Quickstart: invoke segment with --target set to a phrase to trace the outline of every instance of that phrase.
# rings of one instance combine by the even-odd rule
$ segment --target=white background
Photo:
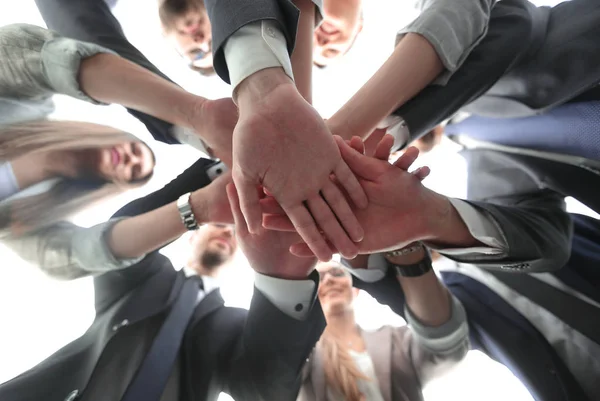
[[[84,332],[93,320],[93,287],[90,279],[62,282],[51,280],[34,268],[25,264],[4,248],[0,246],[0,367],[0,384],[33,366]],[[314,104],[324,117],[331,115],[359,88],[388,56],[393,49],[394,33],[416,15],[412,0],[371,0],[364,3],[365,27],[354,48],[343,60],[324,70],[315,70]],[[148,141],[156,151],[158,163],[155,177],[147,187],[127,194],[76,217],[74,222],[87,226],[106,220],[115,210],[126,202],[161,187],[197,159],[199,153],[184,146],[168,146],[153,142],[143,125],[118,106],[95,106],[58,96],[56,118],[91,121],[108,124],[127,130]],[[209,98],[230,96],[230,88],[217,78],[204,78],[186,68],[176,54],[161,38],[154,1],[120,0],[115,12],[131,42],[168,76],[190,91]],[[478,352],[470,352],[468,357],[455,371],[429,385],[425,391],[427,401],[453,400],[474,401],[533,400],[527,391],[507,369]],[[459,197],[465,194],[466,175],[464,162],[451,146],[447,144],[419,160],[433,169],[427,185],[447,195]],[[229,305],[248,307],[252,291],[252,273],[243,257],[239,255],[237,264],[226,273],[222,292]],[[361,294],[356,303],[357,319],[364,328],[375,328],[385,324],[405,324],[400,318],[365,294]],[[32,0],[0,0],[0,25],[22,22],[45,26]],[[187,252],[187,241],[181,240],[164,250],[178,268],[184,264]],[[557,4],[559,0],[533,1],[549,5]],[[582,211],[580,206],[570,202],[574,210]],[[223,395],[222,400],[231,399]]]

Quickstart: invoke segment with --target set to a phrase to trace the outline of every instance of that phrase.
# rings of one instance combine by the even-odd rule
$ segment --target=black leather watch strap
[[[432,260],[429,252],[425,248],[425,257],[418,262],[408,265],[399,265],[388,261],[389,266],[393,268],[398,276],[407,277],[418,277],[423,275],[432,270]]]

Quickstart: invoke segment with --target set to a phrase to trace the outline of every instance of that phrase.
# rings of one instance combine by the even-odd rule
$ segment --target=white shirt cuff
[[[282,67],[287,75],[293,80],[292,66],[285,37],[275,21],[265,20],[247,24],[234,33],[226,42],[224,46],[224,51],[234,95],[233,96],[234,101],[237,86],[246,78],[263,69],[275,67]]]
[[[369,255],[366,268],[353,269],[346,259],[341,258],[341,264],[353,275],[365,282],[371,283],[376,282],[384,278],[387,271],[388,265],[383,253],[378,253]]]
[[[201,152],[206,156],[211,157],[211,156],[205,143],[196,133],[186,128],[178,126],[172,126],[171,133],[173,137],[183,144],[187,144],[195,148]]]
[[[467,202],[459,199],[452,199],[451,197],[450,201],[461,217],[468,229],[471,235],[486,246],[466,248],[443,248],[427,245],[432,249],[447,255],[457,255],[478,254],[495,255],[503,253],[509,248],[503,236],[501,230],[497,227],[491,216],[484,211],[478,209]]]
[[[307,316],[310,310],[313,300],[315,291],[315,283],[312,279],[302,280],[286,280],[272,277],[255,272],[255,288],[259,291],[282,312],[291,317],[298,320],[304,320]]]
[[[404,120],[400,117],[395,115],[390,115],[380,122],[377,127],[381,129],[386,128],[386,133],[392,135],[394,138],[394,144],[392,150],[402,149],[407,145],[410,138],[410,134],[409,129],[407,125]]]

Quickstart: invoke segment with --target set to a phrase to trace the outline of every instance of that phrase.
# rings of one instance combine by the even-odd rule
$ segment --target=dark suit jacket
[[[597,39],[600,35],[600,4],[595,0],[573,0],[564,2],[552,8],[535,6],[526,0],[502,0],[492,8],[487,35],[470,54],[458,71],[456,71],[445,86],[429,86],[393,113],[403,118],[409,129],[411,140],[418,138],[461,109],[479,115],[498,117],[514,117],[536,114],[575,98],[583,93],[594,89],[600,81],[600,43]],[[595,100],[599,94],[594,93]]]
[[[38,400],[58,401],[67,400],[118,400],[126,389],[185,281],[183,272],[176,272],[167,258],[155,251],[138,264],[126,269],[107,273],[94,279],[96,315],[94,322],[84,335],[66,346],[29,371],[0,386],[0,399],[13,401]],[[221,391],[229,392],[236,400],[295,400],[299,389],[301,368],[321,334],[325,324],[319,303],[315,302],[306,321],[298,321],[283,313],[260,293],[256,290],[249,311],[226,307],[217,289],[210,293],[200,302],[188,327],[170,383],[176,400],[215,400]],[[211,161],[202,158],[163,189],[127,205],[116,215],[121,216],[144,213],[176,199],[182,194],[206,185],[210,182],[205,172]]]
[[[464,263],[469,263],[490,271],[499,278],[516,273],[551,272],[559,280],[592,299],[600,302],[600,274],[596,268],[600,262],[600,224],[596,220],[582,216],[570,216],[565,212],[563,196],[547,186],[551,183],[552,170],[541,175],[534,161],[491,150],[470,150],[463,152],[468,161],[469,183],[469,202],[492,217],[502,232],[508,244],[506,251],[499,255],[466,255],[452,258]],[[556,352],[536,328],[522,315],[487,286],[469,277],[456,272],[445,272],[441,275],[447,287],[463,304],[467,312],[472,346],[508,367],[527,387],[536,400],[551,401],[588,400],[587,396]],[[376,283],[365,283],[355,278],[355,285],[366,290],[381,303],[388,305],[397,313],[403,314],[404,298],[397,284],[394,274],[391,270],[386,278]],[[586,316],[593,321],[600,319],[600,311],[593,316]],[[582,178],[572,172],[571,179],[577,181]],[[567,319],[569,325],[576,323]]]

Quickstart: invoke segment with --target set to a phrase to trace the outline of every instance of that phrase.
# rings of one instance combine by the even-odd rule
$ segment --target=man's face
[[[333,60],[342,56],[348,52],[353,45],[358,35],[362,31],[363,23],[361,13],[360,2],[352,2],[348,3],[338,0],[324,1],[323,20],[314,31],[313,46],[314,50],[313,57],[314,63],[318,66],[326,66]]]
[[[189,64],[199,68],[207,68],[212,67],[212,40],[211,25],[205,7],[189,9],[186,13],[174,18],[173,28],[167,34],[168,38],[185,60]]]
[[[204,270],[214,270],[232,260],[237,249],[237,242],[234,233],[234,228],[230,225],[208,224],[203,226],[193,234],[190,239],[190,243],[192,247],[192,256]]]

